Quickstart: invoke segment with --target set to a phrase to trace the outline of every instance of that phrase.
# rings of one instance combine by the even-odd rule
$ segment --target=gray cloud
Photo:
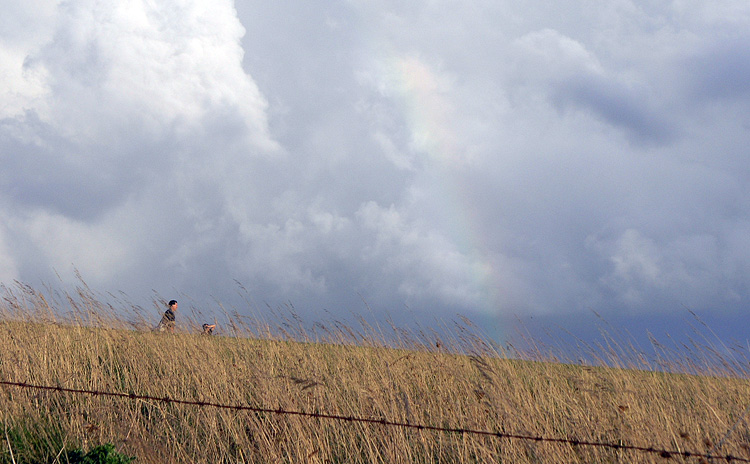
[[[747,48],[749,38],[747,32],[743,31],[728,38],[717,38],[701,49],[695,51],[693,56],[687,59],[687,70],[690,72],[694,95],[700,98],[745,99],[750,91],[750,63],[750,53]]]
[[[650,142],[665,143],[673,137],[672,132],[665,121],[662,121],[644,104],[649,101],[647,95],[640,95],[611,82],[599,78],[589,78],[582,76],[559,83],[554,90],[554,99],[562,108],[572,105],[591,110],[596,115],[611,125],[625,129],[633,140],[642,143]]]
[[[33,35],[6,27],[0,47],[5,69],[0,117],[0,208],[6,220],[0,229],[1,279],[44,280],[74,264],[93,285],[140,295],[183,292],[210,307],[212,300],[235,301],[239,280],[257,301],[292,302],[307,309],[341,311],[367,303],[381,309],[411,308],[418,313],[532,314],[576,312],[593,308],[629,312],[698,306],[704,309],[738,307],[748,298],[747,233],[747,130],[746,5],[728,2],[726,11],[637,2],[594,5],[571,1],[549,5],[508,2],[480,4],[349,2],[299,5],[288,2],[231,2],[160,5],[84,2],[44,5]],[[17,7],[9,10],[21,20],[36,14]]]

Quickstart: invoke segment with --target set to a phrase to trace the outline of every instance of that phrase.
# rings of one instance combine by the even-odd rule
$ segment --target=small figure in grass
[[[157,327],[158,332],[163,332],[174,333],[175,327],[175,322],[176,312],[178,308],[178,304],[176,300],[171,300],[168,304],[168,308],[165,312],[162,318]]]
[[[212,335],[213,331],[216,326],[216,324],[210,324],[204,323],[202,326],[202,331],[201,335]]]

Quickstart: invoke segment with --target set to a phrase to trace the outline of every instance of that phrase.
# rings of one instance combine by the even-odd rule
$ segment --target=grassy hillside
[[[744,422],[732,430],[750,403],[750,384],[736,366],[708,367],[691,357],[690,369],[703,371],[703,376],[607,367],[591,367],[510,358],[464,326],[453,339],[419,343],[405,336],[396,347],[385,347],[379,331],[365,325],[356,329],[335,324],[306,339],[301,327],[292,338],[278,334],[292,329],[242,325],[236,318],[230,336],[201,336],[187,326],[183,332],[168,336],[134,328],[147,326],[138,308],[114,308],[99,302],[85,289],[56,301],[24,285],[6,292],[0,307],[0,381],[36,384],[150,396],[375,419],[450,428],[471,429],[553,438],[562,438],[750,458],[750,434]],[[607,448],[420,430],[374,424],[176,404],[151,400],[85,395],[0,386],[0,462],[63,462],[64,450],[112,442],[121,452],[137,457],[135,463],[340,462],[417,462],[421,463],[520,462],[666,462],[657,454]],[[672,457],[673,462],[699,462],[696,458]]]

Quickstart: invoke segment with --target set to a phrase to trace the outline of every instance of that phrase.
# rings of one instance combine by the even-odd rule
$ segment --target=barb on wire
[[[582,440],[572,438],[546,437],[463,428],[442,427],[381,419],[299,411],[243,405],[230,405],[207,401],[174,399],[168,396],[161,397],[148,395],[140,395],[133,392],[125,393],[69,388],[60,386],[38,385],[21,382],[0,381],[0,385],[31,389],[84,395],[114,397],[132,400],[144,400],[203,407],[210,407],[238,411],[246,411],[322,419],[355,423],[361,423],[418,430],[481,436],[486,436],[503,439],[563,444],[580,447],[594,447],[654,454],[666,459],[674,457],[695,458],[702,458],[707,460],[718,459],[728,462],[743,462],[750,463],[750,459],[735,456],[662,449],[651,446],[641,446]]]

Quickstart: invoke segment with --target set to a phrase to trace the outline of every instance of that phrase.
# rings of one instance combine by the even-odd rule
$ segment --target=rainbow
[[[411,136],[411,150],[424,158],[419,161],[425,165],[431,192],[437,191],[444,208],[444,221],[447,225],[451,241],[458,247],[458,251],[472,262],[470,278],[474,292],[470,305],[486,314],[497,315],[503,311],[503,297],[507,295],[509,280],[501,274],[502,258],[500,254],[492,251],[487,234],[482,233],[480,215],[471,198],[461,174],[472,161],[457,135],[453,118],[454,112],[450,101],[446,96],[451,83],[435,73],[419,59],[414,57],[391,57],[382,61],[381,72],[389,95],[393,96],[399,106]]]

